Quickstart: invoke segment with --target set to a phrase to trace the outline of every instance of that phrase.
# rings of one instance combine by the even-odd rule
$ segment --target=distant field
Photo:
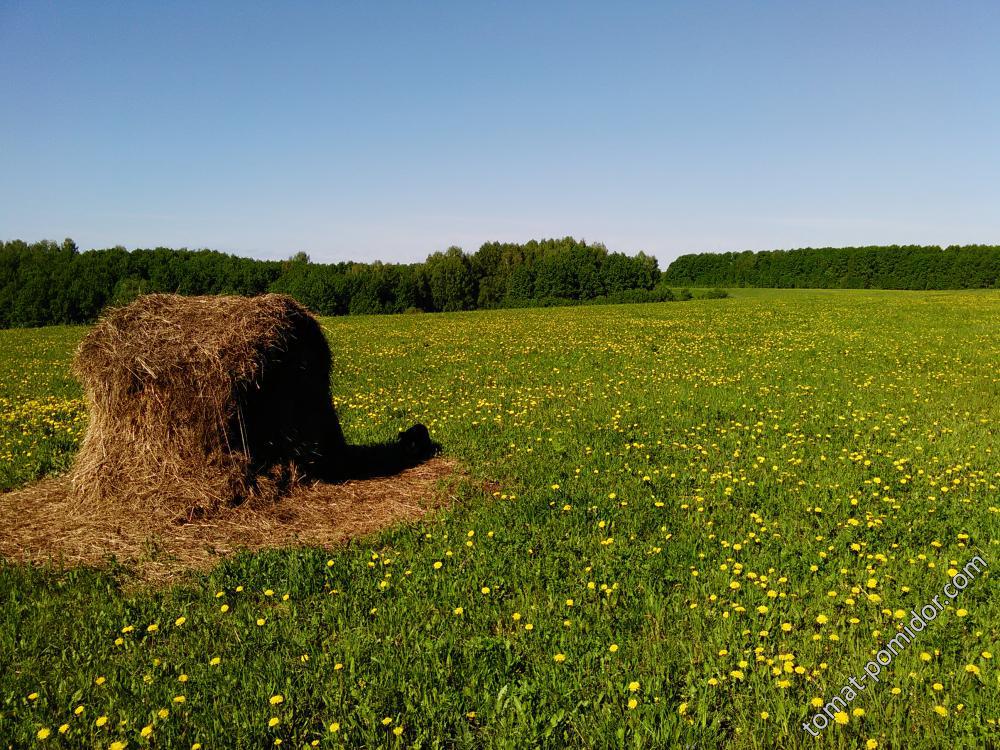
[[[0,739],[11,746],[123,747],[295,747],[673,747],[982,747],[1000,744],[1000,608],[991,570],[985,571],[882,673],[818,739],[802,731],[816,697],[828,702],[943,585],[975,555],[1000,565],[1000,292],[869,292],[737,290],[733,298],[661,304],[323,319],[334,353],[333,393],[350,442],[384,441],[419,420],[473,478],[453,509],[338,550],[277,551],[227,561],[211,574],[165,591],[121,591],[128,572],[0,567]],[[10,489],[67,467],[86,421],[79,390],[68,369],[83,327],[0,331],[0,489]]]

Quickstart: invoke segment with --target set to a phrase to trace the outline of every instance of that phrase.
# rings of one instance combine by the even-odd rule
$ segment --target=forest
[[[995,288],[1000,282],[1000,245],[935,246],[894,246],[811,248],[755,252],[704,253],[683,255],[672,262],[662,276],[667,284],[700,287],[851,288],[862,289],[892,289],[905,290]]]
[[[627,255],[568,237],[515,244],[490,242],[471,255],[456,247],[430,255],[423,263],[406,264],[370,263],[313,263],[304,252],[282,261],[250,259],[215,251],[162,248],[126,250],[122,247],[81,252],[73,241],[28,243],[20,240],[0,243],[0,328],[93,322],[106,306],[124,304],[145,292],[171,292],[185,295],[287,293],[321,315],[454,311],[487,308],[588,303],[664,301],[688,296],[660,283],[662,275],[655,258],[642,253]]]
[[[73,241],[0,242],[0,328],[93,322],[106,306],[124,304],[145,292],[170,292],[188,295],[287,293],[322,315],[374,314],[443,311],[610,302],[654,302],[690,297],[686,287],[717,288],[699,295],[721,296],[720,287],[928,289],[996,288],[1000,282],[1000,246],[880,246],[689,254],[678,257],[661,273],[656,258],[641,252],[634,255],[609,251],[605,246],[568,237],[516,243],[487,242],[471,255],[456,247],[431,254],[423,263],[315,263],[302,251],[285,260],[257,260],[211,250],[115,248],[81,251]]]

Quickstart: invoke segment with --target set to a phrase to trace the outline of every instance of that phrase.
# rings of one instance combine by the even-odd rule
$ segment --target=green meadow
[[[128,567],[112,561],[102,570],[0,563],[0,738],[3,746],[108,748],[415,747],[955,748],[1000,746],[1000,609],[991,568],[982,573],[816,738],[801,727],[834,695],[976,554],[993,566],[1000,562],[1000,292],[736,291],[731,298],[672,303],[321,319],[334,353],[332,392],[350,443],[379,443],[419,420],[466,474],[448,508],[334,549],[290,549],[236,557],[164,589],[133,585]],[[71,354],[85,327],[0,331],[0,489],[10,490],[67,468],[87,422],[81,392],[70,372]]]

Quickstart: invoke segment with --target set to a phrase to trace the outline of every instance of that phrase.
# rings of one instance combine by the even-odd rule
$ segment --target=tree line
[[[1000,284],[1000,246],[991,245],[941,246],[893,246],[811,248],[757,252],[706,253],[683,255],[671,263],[663,275],[664,283],[697,287],[861,288],[914,290],[942,289],[995,288]]]
[[[411,311],[448,311],[557,304],[662,301],[691,296],[673,292],[663,281],[656,259],[641,252],[635,255],[607,251],[606,247],[566,237],[517,244],[490,242],[471,255],[456,247],[430,255],[423,263],[406,264],[370,263],[313,263],[304,252],[282,261],[249,259],[215,251],[162,248],[127,250],[121,247],[81,252],[72,240],[29,243],[18,240],[0,243],[0,328],[93,322],[106,306],[124,304],[143,293],[168,292],[187,295],[287,293],[321,315],[397,313]]]

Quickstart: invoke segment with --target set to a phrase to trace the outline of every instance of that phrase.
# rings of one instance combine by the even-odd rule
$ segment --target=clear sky
[[[569,2],[162,2],[0,2],[0,239],[74,238],[81,247],[208,247],[259,257],[283,257],[304,249],[316,260],[413,261],[455,243],[472,252],[483,242],[572,235],[628,252],[646,250],[666,262],[683,252],[883,243],[1000,243],[1000,4],[993,2]]]

